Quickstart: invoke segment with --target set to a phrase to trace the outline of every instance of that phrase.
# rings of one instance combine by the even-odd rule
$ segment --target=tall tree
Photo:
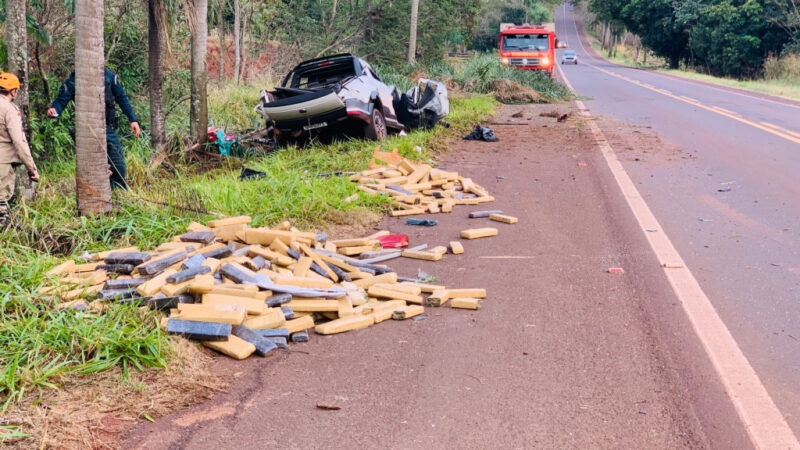
[[[419,0],[412,0],[411,9],[410,32],[409,43],[408,58],[408,62],[410,65],[414,65],[416,60],[416,50],[417,32],[418,16],[419,4]]]
[[[234,81],[237,85],[240,80],[242,39],[241,36],[241,4],[240,0],[234,0],[234,23],[233,27],[234,49]]]
[[[6,13],[5,36],[8,60],[8,70],[13,73],[19,78],[21,86],[14,102],[21,108],[25,132],[30,142],[29,101],[29,89],[28,66],[26,4],[26,0],[6,0]]]
[[[166,143],[165,120],[163,104],[163,80],[164,76],[163,65],[163,43],[165,39],[166,11],[164,0],[148,0],[148,27],[149,65],[148,69],[150,89],[150,112],[151,144],[157,152],[162,150]]]
[[[219,39],[219,58],[218,65],[219,69],[218,74],[218,82],[221,86],[224,80],[225,52],[225,42],[224,17],[226,4],[225,0],[217,0],[217,32]]]
[[[105,213],[111,210],[111,192],[108,174],[108,163],[106,149],[105,99],[104,72],[104,9],[103,0],[82,0],[75,3],[75,113],[76,135],[76,173],[77,201],[79,213],[83,215]]]
[[[672,0],[630,0],[621,10],[622,19],[628,30],[640,36],[643,44],[668,60],[670,68],[677,68],[682,58],[686,53],[689,40],[689,27],[685,20],[681,19],[678,14],[681,4]]]
[[[208,4],[207,0],[186,0],[189,29],[191,33],[191,78],[190,109],[190,134],[199,143],[207,142],[208,115],[207,96],[207,69],[205,60],[207,52],[207,41],[208,33],[207,20]]]

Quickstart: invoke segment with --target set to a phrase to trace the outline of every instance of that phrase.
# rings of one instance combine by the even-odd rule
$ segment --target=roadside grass
[[[707,82],[723,86],[731,87],[763,93],[795,100],[800,100],[800,80],[795,80],[786,78],[777,79],[740,80],[721,77],[717,77],[686,70],[663,69],[659,71],[666,73],[690,79]]]
[[[690,69],[670,69],[662,62],[649,63],[645,65],[635,62],[630,55],[630,50],[623,46],[618,46],[617,56],[608,57],[602,50],[598,42],[594,41],[591,43],[596,51],[614,63],[626,66],[644,69],[654,69],[659,72],[673,75],[688,79],[694,80],[766,94],[800,101],[800,79],[785,76],[771,79],[764,78],[751,80],[743,80],[721,77],[699,73]]]
[[[369,211],[379,214],[388,208],[387,199],[362,195],[348,204],[343,199],[358,192],[346,176],[316,176],[332,172],[364,170],[376,145],[359,139],[303,148],[287,148],[265,156],[244,159],[228,158],[211,168],[191,161],[176,161],[176,174],[163,170],[153,177],[146,176],[146,164],[151,154],[146,140],[125,141],[132,189],[127,193],[114,193],[114,211],[105,217],[77,217],[74,193],[74,161],[67,157],[46,163],[36,202],[18,204],[13,216],[14,226],[0,233],[0,375],[0,411],[19,401],[32,401],[48,388],[55,388],[73,378],[115,369],[128,378],[131,369],[162,368],[169,364],[171,353],[168,337],[160,331],[155,315],[117,304],[101,313],[56,310],[55,302],[35,294],[40,287],[50,284],[45,272],[64,256],[76,257],[88,252],[134,245],[146,250],[182,232],[191,220],[204,221],[223,215],[251,214],[256,225],[269,225],[288,218],[299,227],[318,227],[332,223],[347,224]],[[472,126],[494,112],[498,103],[487,95],[453,99],[448,120],[453,127],[411,132],[407,137],[392,136],[380,145],[385,149],[398,148],[400,153],[414,159],[429,159],[435,151],[443,151],[446,140],[466,133]],[[219,111],[223,121],[233,127],[250,127],[254,94],[244,87],[221,91],[211,99],[211,111]],[[260,180],[238,181],[242,163],[267,175]]]

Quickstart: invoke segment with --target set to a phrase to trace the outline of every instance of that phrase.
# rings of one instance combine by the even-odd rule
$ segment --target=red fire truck
[[[501,24],[500,43],[499,42],[501,64],[520,69],[546,71],[552,78],[555,58],[555,49],[559,42],[555,37],[554,24],[536,25],[523,25]]]

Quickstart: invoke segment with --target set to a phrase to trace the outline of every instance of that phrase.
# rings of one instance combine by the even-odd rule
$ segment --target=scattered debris
[[[381,243],[381,246],[385,249],[389,249],[404,248],[408,247],[409,243],[409,237],[404,234],[395,234],[393,235],[378,236],[376,239]]]
[[[444,245],[428,249],[426,244],[407,250],[384,250],[381,238],[396,245],[408,246],[408,236],[381,231],[365,237],[333,240],[322,234],[301,231],[284,222],[272,228],[250,226],[251,217],[242,216],[212,220],[206,225],[192,222],[184,233],[148,252],[132,247],[101,252],[90,256],[92,262],[81,264],[68,260],[50,269],[51,285],[39,289],[41,295],[60,299],[59,308],[89,315],[102,314],[116,304],[130,304],[165,312],[160,325],[166,332],[182,336],[236,359],[245,359],[252,355],[267,356],[290,343],[309,342],[309,328],[320,334],[330,334],[365,328],[389,319],[400,320],[424,316],[424,295],[439,296],[431,304],[441,305],[449,299],[473,299],[487,296],[484,289],[448,289],[444,286],[425,284],[438,280],[420,270],[417,279],[399,277],[389,266],[375,264],[375,259],[354,259],[358,255],[388,252],[379,256],[405,257],[435,261],[441,260],[448,250]],[[452,307],[476,309],[475,302],[458,300]]]
[[[548,112],[543,112],[539,114],[540,117],[544,117],[557,118],[562,114],[557,111],[553,110]]]
[[[484,218],[489,217],[493,214],[501,214],[504,212],[501,210],[489,210],[487,211],[476,211],[470,212],[468,217],[471,218]]]
[[[472,240],[473,239],[495,236],[498,235],[498,230],[495,228],[480,228],[478,229],[469,229],[461,231],[460,236],[463,238]]]
[[[319,403],[315,406],[319,409],[326,410],[341,410],[341,407],[336,405],[332,405],[328,404]]]
[[[243,167],[241,172],[238,178],[240,181],[256,179],[265,178],[267,173],[258,171],[245,167]]]
[[[509,224],[515,224],[518,222],[518,218],[516,217],[500,214],[494,213],[496,214],[491,214],[489,217],[491,220]]]
[[[560,122],[565,122],[571,115],[571,113],[565,113],[557,118],[557,122],[562,123]]]
[[[405,221],[407,225],[426,226],[434,226],[438,225],[438,220],[421,219],[409,218]]]
[[[471,133],[463,137],[464,140],[477,140],[489,142],[495,142],[499,141],[499,140],[492,129],[487,127],[483,127],[477,124]]]
[[[524,117],[523,110],[521,110],[511,115],[512,118],[522,118]]]
[[[487,190],[470,179],[461,176],[457,173],[435,168],[421,162],[415,163],[399,155],[397,148],[390,152],[382,152],[378,146],[374,152],[368,169],[350,177],[350,180],[359,184],[358,189],[369,195],[389,195],[394,201],[395,210],[390,212],[390,216],[395,217],[410,216],[428,213],[451,213],[455,205],[473,205],[495,201]]]

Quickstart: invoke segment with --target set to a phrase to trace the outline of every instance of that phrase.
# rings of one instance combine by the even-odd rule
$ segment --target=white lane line
[[[639,192],[595,121],[589,119],[588,124],[608,166],[658,260],[666,265],[664,272],[690,321],[738,414],[753,445],[758,449],[800,449],[800,443],[747,359],[708,298],[665,232],[648,234],[647,229],[663,229]],[[574,101],[582,116],[592,117],[581,100]],[[568,88],[577,93],[561,68],[557,66],[561,76]]]

